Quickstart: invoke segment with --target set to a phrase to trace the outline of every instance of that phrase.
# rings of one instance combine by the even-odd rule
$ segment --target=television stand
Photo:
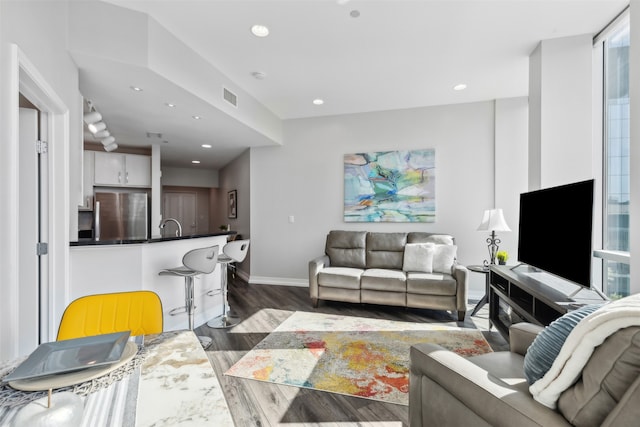
[[[511,267],[492,265],[489,274],[490,287],[489,292],[489,321],[501,334],[509,342],[509,328],[513,323],[526,322],[546,326],[567,312],[588,304],[601,304],[606,301],[606,297],[594,290],[582,287],[522,264],[518,271]]]

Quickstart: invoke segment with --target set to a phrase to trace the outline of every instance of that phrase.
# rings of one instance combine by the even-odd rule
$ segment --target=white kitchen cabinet
[[[129,154],[95,152],[94,175],[94,185],[99,186],[115,186],[138,187],[151,187],[151,159],[149,156]]]

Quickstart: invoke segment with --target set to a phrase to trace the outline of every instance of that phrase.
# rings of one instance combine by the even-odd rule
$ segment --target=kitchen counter
[[[101,241],[79,242],[69,248],[70,258],[70,277],[66,304],[79,297],[92,294],[141,290],[151,290],[160,296],[163,308],[164,331],[188,328],[187,314],[183,311],[171,312],[185,305],[184,277],[175,276],[159,276],[159,272],[165,269],[181,266],[183,256],[190,250],[217,245],[220,253],[228,240],[228,236],[237,234],[233,231],[203,235],[124,241]],[[223,310],[221,288],[221,268],[218,264],[213,273],[196,276],[194,285],[195,323],[196,327],[221,314]]]
[[[70,246],[88,246],[111,245],[141,244],[150,243],[154,243],[190,239],[219,236],[232,236],[237,234],[237,231],[227,231],[221,232],[180,236],[162,237],[158,238],[142,239],[120,240],[97,240],[88,238],[86,239],[78,239],[78,241],[70,242]]]

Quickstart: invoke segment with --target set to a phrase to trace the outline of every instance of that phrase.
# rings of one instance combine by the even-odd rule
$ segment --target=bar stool
[[[228,292],[228,281],[227,268],[230,266],[235,269],[234,263],[243,261],[247,254],[250,242],[249,238],[244,240],[236,240],[228,242],[222,249],[223,254],[218,257],[218,263],[222,264],[222,277],[223,311],[221,315],[207,322],[207,326],[214,328],[226,328],[231,327],[237,324],[238,320],[230,317],[229,314],[230,309],[227,296]]]
[[[188,324],[189,330],[194,330],[194,311],[196,307],[194,305],[194,277],[201,274],[210,274],[215,270],[218,260],[219,245],[214,246],[196,249],[191,250],[184,255],[182,261],[183,265],[178,267],[166,269],[159,272],[161,276],[167,275],[184,277],[185,281],[185,306],[170,311],[170,314],[174,314],[178,310],[184,310],[188,316]],[[208,347],[212,342],[211,338],[203,336],[197,336],[201,344],[204,348]]]

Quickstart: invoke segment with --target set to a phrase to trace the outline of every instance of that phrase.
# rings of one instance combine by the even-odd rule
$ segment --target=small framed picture
[[[233,190],[228,192],[228,218],[232,218],[233,219],[237,218],[237,190]]]

